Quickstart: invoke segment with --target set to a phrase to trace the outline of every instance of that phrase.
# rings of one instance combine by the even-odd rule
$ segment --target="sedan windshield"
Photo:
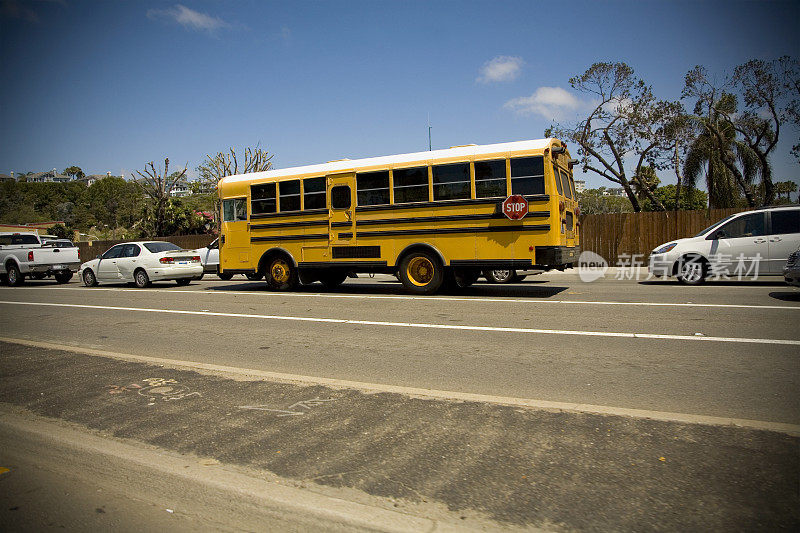
[[[731,215],[727,217],[726,217],[721,220],[716,222],[710,226],[706,228],[694,236],[695,237],[699,237],[704,235],[714,228],[732,218],[735,215]]]
[[[152,253],[157,253],[161,252],[168,251],[182,250],[182,248],[172,243],[166,242],[150,242],[143,245]]]

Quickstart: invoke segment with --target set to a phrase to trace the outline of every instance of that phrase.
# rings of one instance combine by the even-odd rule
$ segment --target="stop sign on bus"
[[[528,212],[528,202],[522,195],[511,195],[502,202],[502,211],[505,215],[505,216],[511,220],[521,220]]]

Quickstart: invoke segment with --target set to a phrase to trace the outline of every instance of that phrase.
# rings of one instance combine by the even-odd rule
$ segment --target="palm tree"
[[[709,196],[709,208],[724,208],[737,206],[743,194],[751,196],[751,187],[758,169],[758,161],[750,148],[736,138],[736,132],[730,122],[724,119],[716,109],[728,114],[736,112],[736,100],[730,95],[724,94],[706,116],[697,118],[701,127],[701,132],[691,143],[684,164],[684,174],[686,186],[691,189],[695,187],[701,176],[705,178]],[[724,162],[725,156],[734,158],[741,167],[741,183]]]

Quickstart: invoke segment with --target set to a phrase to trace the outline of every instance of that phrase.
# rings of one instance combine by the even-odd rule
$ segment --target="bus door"
[[[247,197],[222,200],[222,237],[220,241],[220,270],[235,269],[249,269],[249,261],[250,239],[247,208]]]
[[[329,214],[329,245],[331,249],[330,257],[335,258],[333,247],[352,246],[356,245],[356,226],[355,207],[356,203],[355,184],[355,173],[345,173],[327,176],[327,191]]]

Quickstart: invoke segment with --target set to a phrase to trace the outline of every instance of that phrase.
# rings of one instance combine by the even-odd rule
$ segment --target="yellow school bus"
[[[222,207],[220,249],[220,272],[264,276],[270,290],[287,290],[318,281],[328,288],[339,286],[350,273],[395,273],[410,292],[429,295],[443,287],[462,288],[474,283],[483,271],[497,269],[567,268],[577,261],[579,250],[578,206],[572,174],[573,163],[564,143],[554,138],[484,145],[457,146],[447,149],[327,163],[224,177],[218,187]]]

